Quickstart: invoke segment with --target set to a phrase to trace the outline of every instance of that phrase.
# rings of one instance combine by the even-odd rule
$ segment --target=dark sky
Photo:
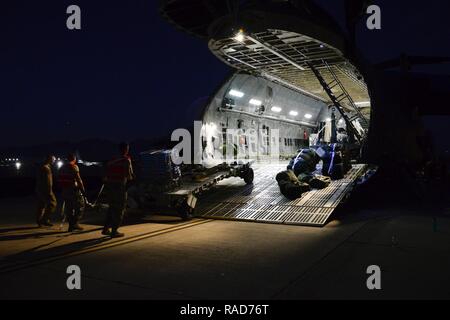
[[[38,144],[58,140],[79,140],[87,138],[104,138],[114,140],[148,138],[167,132],[175,126],[196,99],[211,95],[230,70],[210,53],[205,42],[178,31],[159,16],[156,0],[102,1],[57,0],[51,1],[14,1],[1,4],[0,23],[0,146]],[[374,62],[398,56],[402,52],[414,55],[450,55],[450,5],[448,1],[429,0],[420,1],[379,1],[382,11],[382,31],[367,31],[362,23],[357,38],[363,52]],[[66,7],[71,4],[78,4],[82,11],[82,31],[69,31],[66,27]],[[344,11],[340,1],[317,0],[328,10],[343,23]],[[450,65],[416,68],[420,71],[450,74]]]

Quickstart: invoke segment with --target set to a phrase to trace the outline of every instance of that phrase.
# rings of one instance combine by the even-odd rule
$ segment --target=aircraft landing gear
[[[189,220],[193,217],[194,213],[194,210],[196,202],[196,197],[192,195],[182,199],[180,202],[175,205],[178,214],[182,219],[183,220]]]
[[[253,183],[254,177],[254,172],[252,168],[248,167],[247,167],[245,171],[242,173],[241,178],[243,178],[246,184],[248,185]]]

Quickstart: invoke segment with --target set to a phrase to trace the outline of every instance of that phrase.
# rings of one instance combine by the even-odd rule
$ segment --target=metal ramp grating
[[[222,181],[216,186],[214,191],[207,195],[200,201],[196,211],[198,216],[209,218],[287,224],[318,226],[323,226],[338,205],[351,190],[357,178],[361,176],[367,170],[367,165],[361,164],[354,165],[343,179],[332,181],[327,188],[320,190],[312,190],[303,194],[301,198],[292,201],[286,198],[280,193],[278,185],[275,179],[276,174],[286,168],[287,162],[273,163],[259,163],[254,164],[253,168],[255,173],[254,184],[248,186],[239,178],[232,178]]]

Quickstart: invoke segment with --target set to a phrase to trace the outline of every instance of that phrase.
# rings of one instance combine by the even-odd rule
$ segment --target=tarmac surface
[[[433,208],[405,209],[344,209],[334,215],[324,228],[220,220],[196,219],[185,222],[176,217],[151,215],[141,219],[128,219],[120,230],[126,234],[125,238],[111,239],[100,234],[102,214],[94,212],[86,212],[83,233],[66,233],[67,224],[60,230],[59,217],[55,217],[56,224],[50,228],[37,228],[34,224],[34,198],[0,199],[0,299],[257,299],[450,299],[450,210]],[[66,272],[69,265],[78,265],[81,271],[81,290],[69,290],[65,284],[69,276]],[[366,283],[369,276],[366,272],[369,265],[378,265],[381,270],[381,290],[368,290]]]

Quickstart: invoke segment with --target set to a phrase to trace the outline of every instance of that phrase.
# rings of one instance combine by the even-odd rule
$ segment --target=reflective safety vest
[[[58,177],[58,181],[60,185],[63,189],[70,188],[75,188],[77,185],[75,178],[76,178],[77,166],[78,165],[74,164],[68,163],[61,168]]]
[[[106,174],[106,181],[109,182],[121,182],[125,183],[129,176],[130,164],[130,157],[126,156],[123,156],[112,160],[107,163]]]

